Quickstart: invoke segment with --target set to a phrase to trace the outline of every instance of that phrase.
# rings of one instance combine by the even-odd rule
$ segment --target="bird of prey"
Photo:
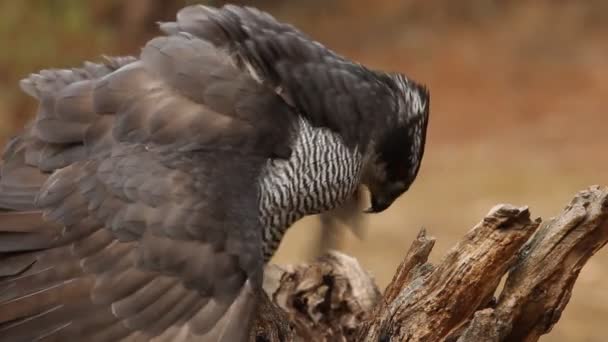
[[[163,34],[149,41],[137,57],[110,58],[99,64],[87,62],[80,68],[42,71],[23,80],[20,86],[40,103],[35,119],[5,147],[0,172],[0,341],[245,341],[254,318],[265,263],[272,256],[287,228],[303,216],[331,210],[349,199],[361,184],[371,191],[370,212],[381,212],[410,187],[418,172],[423,155],[429,109],[429,93],[425,87],[399,74],[375,71],[340,56],[288,24],[281,23],[267,13],[251,8],[227,5],[218,9],[197,5],[181,9],[175,22],[161,23]]]

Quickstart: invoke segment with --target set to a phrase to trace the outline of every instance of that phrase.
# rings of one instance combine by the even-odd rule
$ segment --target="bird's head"
[[[364,165],[362,183],[369,189],[371,200],[371,207],[365,211],[371,213],[377,213],[385,210],[401,195],[408,190],[415,179],[421,164],[424,152],[429,112],[430,94],[425,87],[414,82],[399,74],[385,74],[385,81],[394,95],[395,100],[394,111],[388,114],[386,121],[381,122],[372,137]]]

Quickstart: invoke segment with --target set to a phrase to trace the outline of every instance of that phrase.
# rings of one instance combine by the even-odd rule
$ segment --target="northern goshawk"
[[[372,197],[369,212],[382,212],[415,181],[423,156],[429,109],[428,89],[400,74],[375,71],[340,56],[294,28],[259,10],[228,5],[218,9],[197,5],[179,11],[176,22],[160,24],[165,35],[149,40],[138,57],[109,58],[103,64],[87,63],[79,69],[41,71],[22,81],[22,89],[40,102],[36,118],[4,151],[0,179],[0,245],[0,341],[246,341],[262,282],[264,264],[276,250],[286,229],[303,216],[327,211],[348,200],[361,184],[368,188]]]

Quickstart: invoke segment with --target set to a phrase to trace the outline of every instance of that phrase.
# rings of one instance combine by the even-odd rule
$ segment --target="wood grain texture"
[[[284,312],[281,324],[292,327],[291,334],[278,336],[276,332],[259,328],[251,339],[255,341],[446,341],[454,342],[491,341],[536,341],[556,324],[569,299],[580,270],[591,256],[608,242],[608,187],[593,186],[578,193],[559,215],[542,224],[540,219],[532,219],[528,208],[502,204],[496,206],[435,265],[427,261],[435,241],[422,229],[381,297],[371,278],[353,258],[334,251],[314,263],[281,267],[274,265],[267,267],[265,289],[273,303],[260,313],[259,322],[277,310]],[[506,278],[504,286],[499,287],[500,280]]]

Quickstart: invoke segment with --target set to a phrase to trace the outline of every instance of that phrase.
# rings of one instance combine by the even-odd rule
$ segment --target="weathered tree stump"
[[[534,341],[551,330],[568,302],[576,279],[585,262],[608,241],[608,188],[595,186],[578,193],[561,214],[541,225],[541,219],[531,219],[528,208],[497,204],[436,266],[426,262],[435,242],[423,229],[411,246],[393,279],[382,295],[370,277],[353,258],[337,252],[331,252],[314,263],[282,267],[271,264],[266,271],[265,289],[268,297],[261,308],[256,328],[252,333],[253,341],[449,341],[459,342],[498,341]],[[506,282],[496,298],[497,286],[506,275]]]

